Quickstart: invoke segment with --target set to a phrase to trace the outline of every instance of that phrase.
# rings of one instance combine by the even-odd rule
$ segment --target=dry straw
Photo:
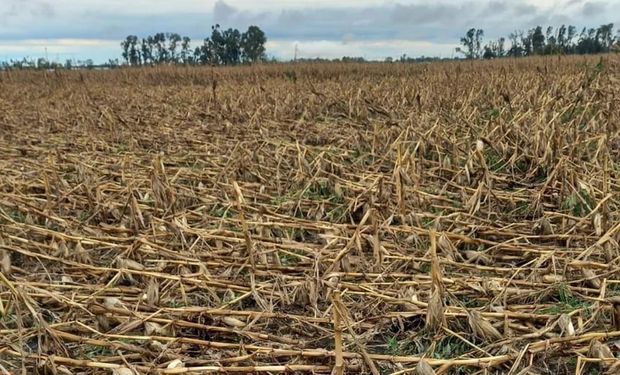
[[[617,372],[620,334],[620,184],[620,140],[618,107],[620,62],[616,56],[414,64],[329,64],[263,65],[235,68],[162,67],[93,72],[0,72],[0,374],[196,374],[218,373],[413,374],[521,374]]]

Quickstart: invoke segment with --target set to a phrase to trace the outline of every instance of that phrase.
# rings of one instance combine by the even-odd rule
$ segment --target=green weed
[[[562,205],[562,208],[571,212],[575,216],[583,217],[589,214],[594,206],[595,206],[594,201],[587,191],[582,189],[575,193],[572,194],[566,198]]]

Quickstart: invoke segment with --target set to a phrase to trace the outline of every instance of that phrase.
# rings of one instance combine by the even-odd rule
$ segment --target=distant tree
[[[153,44],[155,48],[156,54],[155,61],[160,64],[168,61],[168,53],[166,45],[166,35],[163,33],[156,33],[153,37]]]
[[[507,55],[513,57],[517,57],[522,56],[523,52],[523,48],[520,44],[517,31],[514,32],[509,34],[509,37],[511,45],[508,51],[507,50]]]
[[[225,65],[235,65],[240,63],[241,59],[241,33],[236,29],[230,28],[221,33],[224,41],[223,53],[220,57],[220,61]]]
[[[70,59],[66,59],[64,66],[64,68],[68,70],[72,70],[73,68],[73,61]]]
[[[265,60],[266,57],[265,52],[266,51],[265,46],[267,39],[264,32],[257,26],[251,25],[253,26],[249,26],[248,30],[241,35],[240,45],[241,49],[241,57],[243,62],[251,62],[251,63]]]
[[[610,22],[609,24],[601,25],[597,30],[597,38],[599,41],[602,51],[600,52],[610,52],[611,48],[614,43],[615,39],[613,35],[613,30],[614,24]]]
[[[481,29],[470,28],[467,32],[465,36],[461,38],[460,42],[464,49],[457,47],[457,52],[464,54],[467,59],[476,59],[481,57],[482,53],[482,47],[481,47],[484,31]]]
[[[210,38],[205,38],[202,45],[195,48],[194,53],[194,61],[199,64],[209,64],[216,65],[215,56],[213,50],[213,44]]]
[[[217,24],[212,26],[212,32],[210,38],[205,39],[205,42],[209,41],[208,47],[209,63],[215,65],[224,64],[224,60],[226,52],[225,40],[221,30],[219,24]]]
[[[179,45],[179,44],[182,40],[182,38],[179,34],[175,33],[168,33],[166,34],[168,41],[168,45],[167,62],[178,63],[177,49]]]
[[[47,59],[43,57],[37,59],[36,66],[39,69],[48,69],[50,64],[49,63]]]
[[[527,33],[521,32],[519,36],[521,41],[521,44],[523,48],[523,54],[524,56],[528,56],[532,55],[533,51],[532,43],[533,35],[533,30],[528,30]]]
[[[118,59],[109,59],[106,65],[108,66],[106,67],[112,68],[110,69],[116,68],[120,66]]]
[[[492,41],[485,45],[483,54],[483,58],[487,59],[503,57],[506,55],[505,48],[504,49],[505,42],[505,38],[501,37],[496,41]]]
[[[588,29],[584,27],[581,32],[576,45],[575,48],[576,53],[581,54],[589,54],[600,53],[601,49],[597,35],[597,30],[593,28]]]
[[[94,63],[92,59],[87,59],[80,63],[81,66],[87,69],[93,69],[94,67]]]
[[[143,38],[141,41],[141,45],[140,50],[143,64],[151,64],[155,63],[153,54],[154,40],[152,36],[148,36],[147,38]]]
[[[180,60],[184,63],[186,64],[192,62],[192,57],[190,49],[190,44],[191,40],[189,37],[185,36],[182,39],[180,56]]]
[[[129,35],[121,44],[123,51],[122,55],[126,62],[131,65],[140,65],[141,62],[140,55],[137,44],[138,44],[138,37],[134,35]]]
[[[556,35],[554,34],[554,30],[552,26],[549,26],[546,31],[546,43],[544,49],[544,54],[550,55],[559,53],[559,50]]]
[[[544,53],[545,41],[545,36],[542,31],[542,26],[538,26],[533,30],[532,35],[532,49],[534,54],[539,55],[540,55]]]

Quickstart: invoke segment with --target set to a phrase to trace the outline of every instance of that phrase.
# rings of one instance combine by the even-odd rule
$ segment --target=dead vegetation
[[[620,62],[616,56],[510,60],[474,63],[259,66],[239,69],[167,68],[97,72],[4,72],[0,79],[0,374],[174,374],[193,373],[546,374],[617,373],[620,344],[620,226],[619,222],[620,120],[618,109]]]

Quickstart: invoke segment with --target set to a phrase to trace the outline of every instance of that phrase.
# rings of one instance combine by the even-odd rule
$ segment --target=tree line
[[[95,65],[91,59],[77,61],[69,59],[64,63],[50,61],[45,58],[12,60],[0,62],[0,70],[19,69],[75,69],[114,68],[124,65],[138,66],[164,64],[214,65],[233,65],[263,61],[267,62],[265,45],[267,41],[265,33],[257,26],[251,26],[243,33],[234,28],[223,29],[217,24],[211,27],[211,35],[192,48],[190,38],[176,33],[160,33],[142,38],[135,35],[129,35],[120,43],[123,62],[118,59],[109,59],[106,63]],[[484,29],[470,28],[460,40],[461,47],[457,48],[457,52],[468,59],[512,57],[522,57],[536,55],[577,54],[590,54],[614,52],[620,52],[620,33],[614,37],[614,23],[608,23],[595,28],[584,28],[579,32],[575,26],[546,27],[537,26],[527,30],[517,30],[504,37],[484,43]],[[409,63],[448,60],[448,58],[430,57],[425,56],[413,58],[404,54],[399,58],[388,57],[383,61]],[[320,62],[324,61],[341,62],[367,62],[363,57],[352,57],[346,56],[339,59],[295,59],[295,61]],[[274,58],[269,62],[278,62]]]
[[[134,35],[129,35],[120,43],[122,51],[122,57],[126,64],[134,66],[164,64],[183,64],[236,65],[242,63],[253,63],[266,60],[265,46],[267,39],[265,33],[257,26],[251,26],[243,33],[234,28],[222,29],[219,24],[212,26],[211,35],[203,40],[201,45],[191,48],[191,39],[186,36],[182,36],[176,33],[158,33],[141,39]]]
[[[528,30],[515,31],[509,35],[507,39],[504,36],[483,45],[484,29],[471,28],[460,40],[461,47],[457,47],[457,52],[461,53],[464,57],[469,59],[509,57],[520,57],[536,55],[581,54],[593,54],[613,52],[620,52],[620,34],[614,37],[614,23],[601,25],[597,28],[583,28],[580,33],[575,26],[562,25],[556,28],[549,26],[545,29],[541,26],[537,26]],[[507,40],[511,43],[507,47]]]

